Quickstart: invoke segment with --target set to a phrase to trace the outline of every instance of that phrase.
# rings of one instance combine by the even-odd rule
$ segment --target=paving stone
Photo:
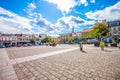
[[[31,61],[27,61],[20,63],[14,65],[14,69],[16,73],[19,80],[23,79],[47,80],[115,80],[120,79],[120,74],[119,76],[120,70],[120,52],[118,48],[104,48],[109,52],[103,51],[101,51],[99,47],[95,47],[92,45],[84,45],[84,49],[87,53],[86,54],[79,51],[79,49],[68,52],[66,52],[62,54],[51,56],[43,58],[35,59],[36,57]],[[14,54],[14,56],[15,58],[25,56],[26,56],[30,55],[26,53],[25,55],[21,54],[17,55],[18,54]],[[12,51],[9,53],[11,53],[10,56],[13,53],[11,52],[17,53],[15,50],[15,49],[10,50],[10,49],[7,51]],[[72,46],[70,45],[67,45],[67,48],[75,47],[79,47],[75,45]],[[28,49],[24,50],[26,49],[20,48],[24,51],[22,52],[29,52],[25,50],[29,50],[30,49]],[[36,50],[40,48],[35,47],[34,46],[34,51],[37,52]],[[49,51],[50,50],[49,47],[45,48],[45,47],[43,48]],[[33,55],[33,52],[29,54],[31,55]],[[24,75],[25,75],[25,77],[21,77]],[[33,49],[31,46],[30,50],[31,49]],[[54,48],[57,49],[57,48],[58,47]],[[39,54],[38,53],[34,53],[37,54]],[[27,57],[26,60],[28,60]]]

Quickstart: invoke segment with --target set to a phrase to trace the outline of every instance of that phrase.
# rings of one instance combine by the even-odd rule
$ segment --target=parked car
[[[27,44],[23,44],[24,48],[25,47],[29,46]]]
[[[6,44],[5,46],[6,48],[11,47],[11,44]]]
[[[37,43],[33,44],[33,46],[40,46],[38,45],[40,44]]]
[[[21,47],[22,45],[21,44],[17,44],[17,47]]]
[[[14,47],[18,46],[15,44],[10,45],[13,47]]]
[[[31,46],[33,45],[29,43],[26,45]]]
[[[0,44],[0,48],[4,48],[6,47],[2,44]]]

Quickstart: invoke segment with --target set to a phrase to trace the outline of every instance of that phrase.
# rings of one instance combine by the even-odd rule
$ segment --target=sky
[[[120,20],[120,0],[0,0],[0,32],[5,33],[18,33],[37,34],[45,34],[55,37],[59,36],[59,34],[70,33],[72,32],[72,28],[74,27],[75,32],[79,32],[87,28],[91,28],[94,24],[95,23],[106,19],[108,21]]]

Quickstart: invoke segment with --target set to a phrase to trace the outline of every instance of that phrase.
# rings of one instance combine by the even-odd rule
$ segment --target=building
[[[67,33],[65,34],[60,34],[60,42],[64,43],[67,42],[68,42],[69,37],[73,35],[71,33]]]
[[[108,27],[109,31],[109,36],[113,38],[119,38],[120,40],[120,20],[115,20],[117,21],[113,21],[107,22]]]
[[[60,42],[65,43],[69,41],[69,37],[72,36],[73,38],[78,37],[79,37],[83,34],[80,32],[74,32],[74,28],[72,28],[72,33],[60,34]]]
[[[10,45],[15,44],[19,44],[30,43],[30,40],[34,38],[35,38],[35,36],[30,34],[6,34],[0,33],[0,44],[12,44]]]
[[[15,43],[16,43],[17,39],[17,37],[13,34],[2,34],[1,32],[0,37],[0,44],[5,44],[12,43],[10,44]]]
[[[81,37],[85,43],[93,43],[97,40],[96,39],[92,37],[91,31],[94,29],[90,28],[86,28],[88,29],[84,29],[82,32],[82,37]]]
[[[82,31],[82,36],[87,36],[85,35],[91,34],[92,28],[87,28]]]
[[[39,34],[39,37],[41,40],[47,37],[47,35],[45,34]]]
[[[32,34],[15,34],[16,37],[17,35],[17,44],[21,44],[30,43],[31,38],[32,39],[35,39],[35,36]]]

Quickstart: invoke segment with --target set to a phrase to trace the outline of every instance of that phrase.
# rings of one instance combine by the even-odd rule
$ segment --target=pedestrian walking
[[[83,46],[81,42],[79,43],[80,51],[83,51]]]
[[[120,42],[119,40],[118,47],[120,50]]]
[[[105,45],[104,41],[100,41],[100,46],[102,51],[104,51],[104,47]]]

